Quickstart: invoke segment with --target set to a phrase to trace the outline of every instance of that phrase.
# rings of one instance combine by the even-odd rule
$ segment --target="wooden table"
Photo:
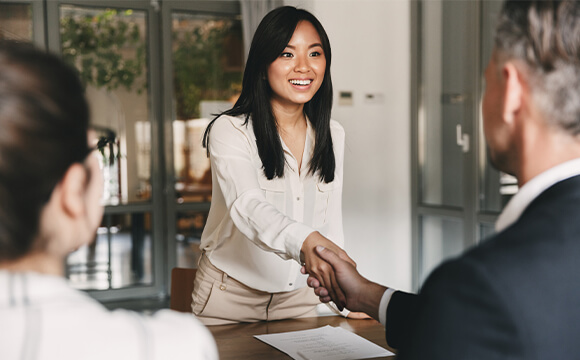
[[[252,323],[245,323],[229,325],[210,326],[208,327],[215,338],[218,347],[221,360],[237,360],[241,359],[262,360],[291,359],[288,355],[253,337],[255,335],[278,333],[311,329],[328,325],[341,327],[355,333],[380,346],[391,350],[386,344],[384,328],[380,323],[374,320],[360,320],[348,319],[338,316],[323,316],[319,317]],[[394,356],[378,358],[381,359],[394,359]]]

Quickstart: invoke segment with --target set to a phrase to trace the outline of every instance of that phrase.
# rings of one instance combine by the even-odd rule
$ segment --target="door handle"
[[[465,133],[462,132],[462,127],[459,123],[456,127],[456,141],[457,145],[461,147],[464,154],[468,152],[470,148],[469,141],[469,135]]]

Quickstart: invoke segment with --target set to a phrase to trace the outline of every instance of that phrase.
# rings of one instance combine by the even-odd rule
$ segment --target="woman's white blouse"
[[[331,121],[330,125],[336,163],[335,178],[331,183],[320,182],[318,174],[313,175],[308,172],[315,141],[315,134],[309,122],[301,168],[298,170],[298,162],[281,139],[286,162],[283,178],[267,179],[264,174],[256,143],[251,118],[246,126],[243,117],[222,116],[214,122],[209,140],[209,148],[213,181],[212,202],[207,222],[202,235],[201,247],[214,265],[235,279],[254,289],[269,292],[289,291],[306,286],[306,276],[300,273],[300,250],[303,242],[310,233],[317,231],[342,247],[343,243],[342,214],[341,206],[345,131],[337,121]]]
[[[109,311],[102,305],[85,293],[69,287],[64,278],[50,275],[0,270],[0,360],[23,359],[48,360],[169,360],[215,360],[219,358],[216,344],[209,330],[191,314],[185,314],[165,309],[159,311],[150,317],[124,310]]]

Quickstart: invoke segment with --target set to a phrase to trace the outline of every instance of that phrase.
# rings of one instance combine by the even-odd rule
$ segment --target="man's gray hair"
[[[552,1],[548,0],[526,1],[511,0],[504,3],[500,16],[495,39],[497,61],[501,63],[510,59],[521,60],[526,66],[534,101],[551,125],[558,126],[573,135],[580,135],[580,1]]]

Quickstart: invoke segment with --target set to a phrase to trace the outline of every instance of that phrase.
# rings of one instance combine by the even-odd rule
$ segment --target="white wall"
[[[403,290],[411,290],[411,215],[410,138],[410,0],[288,0],[284,3],[309,10],[321,21],[329,36],[332,48],[332,73],[335,96],[333,117],[346,128],[346,144],[343,205],[346,250],[358,264],[358,268],[361,273],[374,281]],[[338,94],[342,91],[350,91],[353,95],[353,106],[339,105]],[[368,103],[365,99],[365,94],[379,94],[378,103]]]

